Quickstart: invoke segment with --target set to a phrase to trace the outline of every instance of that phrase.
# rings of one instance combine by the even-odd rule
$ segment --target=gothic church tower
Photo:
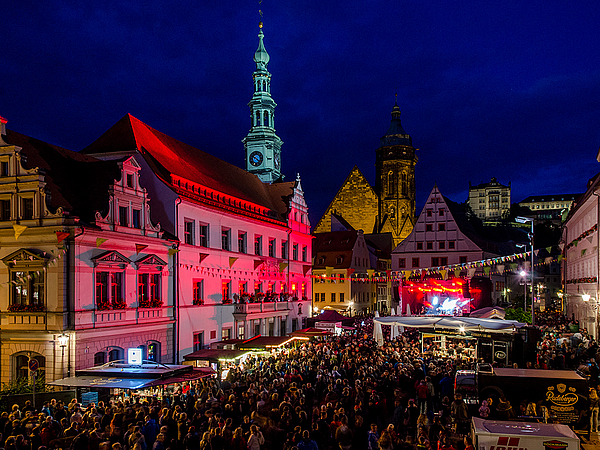
[[[248,134],[243,140],[246,159],[246,170],[257,175],[265,183],[273,183],[281,178],[281,152],[282,140],[276,135],[274,125],[274,110],[277,105],[272,98],[270,92],[271,75],[267,69],[270,58],[263,44],[264,35],[262,29],[263,25],[260,21],[259,28],[259,44],[253,58],[256,64],[256,69],[253,74],[254,94],[249,104],[251,115],[251,128]]]
[[[413,229],[415,218],[416,197],[415,186],[415,166],[418,160],[413,147],[411,138],[402,127],[400,117],[401,113],[396,101],[391,114],[393,119],[387,132],[380,140],[380,145],[376,152],[376,178],[375,191],[379,197],[378,228],[381,232],[392,232],[395,246],[408,236]]]

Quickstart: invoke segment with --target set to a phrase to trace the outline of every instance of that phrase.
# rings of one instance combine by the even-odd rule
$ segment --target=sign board
[[[38,370],[39,366],[39,362],[35,359],[30,359],[28,362],[28,366],[30,371],[34,372]]]
[[[127,363],[130,365],[142,365],[142,349],[140,348],[129,348],[128,351],[128,356]]]

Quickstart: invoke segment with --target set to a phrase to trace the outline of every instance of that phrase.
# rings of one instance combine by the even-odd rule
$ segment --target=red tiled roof
[[[293,182],[265,184],[255,175],[205,152],[180,141],[152,128],[131,115],[127,114],[94,142],[81,151],[86,154],[93,154],[137,151],[143,155],[156,173],[167,184],[173,187],[172,176],[180,177],[240,200],[250,202],[264,207],[276,213],[278,219],[284,221],[287,208],[287,197],[292,194]]]

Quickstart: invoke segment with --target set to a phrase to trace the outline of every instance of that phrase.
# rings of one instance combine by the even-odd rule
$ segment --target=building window
[[[336,301],[336,293],[331,293],[331,303],[335,303]]]
[[[281,258],[283,259],[287,259],[288,257],[288,242],[286,241],[282,241],[281,246]]]
[[[417,242],[416,245],[417,250],[423,250],[423,242]]]
[[[419,258],[418,257],[416,258],[412,258],[412,266],[413,268],[418,267],[420,266],[419,262]]]
[[[44,310],[44,270],[13,270],[11,273],[11,305],[8,310],[15,311],[23,310],[38,311]]]
[[[98,352],[94,354],[94,366],[99,366],[105,364],[106,360],[106,353],[104,352]]]
[[[448,244],[448,248],[451,249],[455,249],[455,241],[449,241]]]
[[[445,223],[438,223],[438,231],[445,231]]]
[[[130,188],[133,188],[133,174],[127,174],[126,177],[126,186]]]
[[[124,299],[123,288],[124,272],[116,272],[100,271],[96,273],[96,307],[98,310],[117,309],[122,309],[126,307]]]
[[[341,293],[340,294],[340,301],[342,304],[345,300],[345,297],[343,292]]]
[[[15,375],[17,379],[28,378],[29,376],[29,370],[28,366],[30,358],[37,360],[39,367],[37,372],[45,372],[45,366],[46,358],[43,356],[38,354],[34,355],[23,354],[19,354],[14,356],[15,366]]]
[[[439,257],[432,257],[431,260],[431,266],[439,266]]]
[[[221,340],[227,340],[231,339],[231,328],[223,328],[222,331],[221,336]]]
[[[448,264],[448,258],[446,257],[440,257],[440,265],[443,266],[447,266]]]
[[[10,199],[6,199],[8,200],[0,200],[0,215],[1,215],[0,219],[4,221],[11,220],[11,203]]]
[[[292,259],[294,260],[298,260],[298,244],[293,244],[293,252]]]
[[[10,175],[9,170],[9,162],[7,161],[3,161],[1,162],[0,163],[0,175],[4,177],[8,176]]]
[[[146,359],[149,361],[156,362],[160,362],[160,343],[155,341],[152,341],[148,344],[147,349],[147,355]]]
[[[132,227],[135,228],[141,228],[141,210],[133,208],[132,213]]]
[[[445,250],[445,241],[440,241],[439,244],[439,249],[441,250]]]
[[[445,211],[444,208],[440,208],[439,211],[439,216],[444,216]]]
[[[398,267],[401,268],[405,268],[406,266],[406,259],[404,258],[399,258],[398,263]]]
[[[433,230],[433,224],[426,224],[426,232],[432,232]]]
[[[194,237],[195,221],[187,219],[185,219],[184,222],[184,242],[189,245],[194,245]]]
[[[433,248],[433,243],[432,241],[428,241],[426,246],[427,250],[432,250]]]
[[[222,299],[223,303],[231,303],[231,282],[229,281],[222,281]]]
[[[162,306],[161,293],[161,273],[138,273],[138,306],[143,308],[154,307],[158,307]]]
[[[211,330],[210,333],[210,338],[211,340],[215,340],[216,338],[216,330]]]
[[[204,304],[204,280],[194,280],[193,283],[193,305],[200,305]]]
[[[22,198],[22,219],[33,219],[34,215],[34,200],[31,196],[31,198]]]
[[[203,223],[199,223],[199,236],[198,245],[202,247],[208,247],[209,239],[209,228],[208,224]]]
[[[302,260],[303,262],[307,262],[307,246],[303,246],[302,249]]]
[[[204,339],[203,337],[204,333],[202,332],[195,332],[193,335],[193,350],[196,351],[203,349],[203,348],[204,342],[203,344]]]
[[[459,263],[462,264],[467,263],[467,256],[460,256],[459,259]]]
[[[245,340],[245,325],[244,323],[240,323],[239,325],[238,323],[238,338],[243,340],[244,338]]]
[[[228,228],[222,228],[222,249],[228,251],[230,250],[231,230]]]
[[[128,207],[124,206],[119,206],[119,224],[122,226],[127,227],[128,225]]]
[[[246,253],[247,247],[247,233],[245,232],[238,232],[238,252],[242,253]]]
[[[260,256],[262,255],[262,236],[258,235],[255,235],[254,246],[254,251],[255,255]]]
[[[427,209],[427,217],[432,217],[432,209]]]
[[[275,257],[275,240],[274,238],[270,238],[269,240],[268,247],[268,253],[269,257]]]
[[[119,348],[112,348],[109,352],[108,356],[109,362],[114,361],[118,361],[123,359],[123,349]]]

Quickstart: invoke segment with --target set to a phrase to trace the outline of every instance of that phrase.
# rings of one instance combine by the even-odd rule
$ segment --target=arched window
[[[265,111],[264,116],[264,124],[265,126],[269,126],[269,115],[268,111]]]
[[[394,195],[396,192],[395,180],[393,171],[389,171],[391,172],[388,172],[388,194],[390,195]]]
[[[260,113],[260,111],[256,111],[256,126],[260,126],[261,122]]]
[[[45,368],[46,357],[38,354],[33,354],[29,352],[25,353],[18,353],[13,356],[14,366],[14,373],[15,379],[24,378],[29,378],[29,369],[28,365],[30,359],[37,359],[39,367],[38,370],[38,378],[44,374]]]
[[[108,355],[109,359],[109,361],[115,361],[123,359],[123,349],[116,347],[110,350]]]
[[[94,354],[94,366],[98,366],[102,365],[106,363],[106,353],[102,351],[103,352],[98,352]]]
[[[147,360],[155,362],[160,362],[160,343],[156,341],[152,341],[148,343],[147,350]]]
[[[407,175],[404,171],[402,174],[402,195],[404,196],[408,195],[408,190]]]

